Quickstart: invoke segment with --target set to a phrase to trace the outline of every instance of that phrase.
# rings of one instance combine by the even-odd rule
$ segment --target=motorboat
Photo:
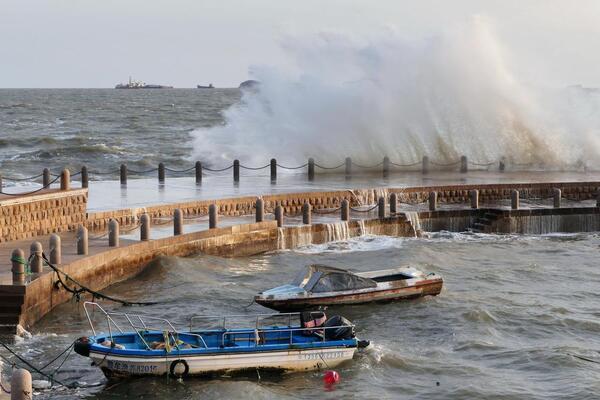
[[[84,308],[93,336],[78,338],[73,349],[80,355],[91,358],[107,377],[112,378],[136,376],[170,375],[176,377],[184,377],[194,375],[208,375],[258,369],[274,369],[288,371],[303,371],[334,367],[353,358],[358,349],[369,346],[369,342],[357,339],[355,335],[355,325],[341,316],[326,317],[324,313],[319,311],[300,313],[223,316],[193,316],[185,330],[178,329],[167,319],[152,316],[107,312],[98,303],[86,302]],[[253,321],[245,327],[231,326],[233,320]],[[107,329],[104,333],[97,332],[100,325]]]
[[[316,264],[305,267],[291,283],[261,292],[254,298],[255,302],[269,308],[280,311],[295,311],[330,306],[392,301],[402,299],[408,299],[430,295],[438,295],[441,291],[443,283],[442,277],[434,273],[425,273],[415,268],[408,266],[382,270],[355,273],[344,269],[323,265]]]

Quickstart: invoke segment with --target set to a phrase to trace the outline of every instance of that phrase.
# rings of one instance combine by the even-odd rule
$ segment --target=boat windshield
[[[377,282],[371,279],[358,276],[348,271],[342,269],[321,265],[309,265],[293,280],[292,285],[300,287],[310,292],[320,293],[334,291],[343,291],[377,287]]]

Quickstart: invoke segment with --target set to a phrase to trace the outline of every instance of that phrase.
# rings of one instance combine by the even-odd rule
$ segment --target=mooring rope
[[[325,211],[324,209],[313,209],[312,211],[317,214],[330,214],[335,213],[341,210],[342,207],[341,206],[334,209],[330,209]]]
[[[266,166],[258,167],[251,167],[245,166],[241,164],[240,163],[240,167],[247,170],[261,170],[266,168],[270,166],[270,164],[264,165]]]
[[[141,175],[157,171],[159,169],[157,168],[153,168],[151,169],[140,171],[128,169],[128,172],[132,172],[130,173],[135,174]]]
[[[383,161],[371,166],[362,165],[354,162],[355,161],[351,161],[352,165],[357,166],[355,167],[366,169],[370,169],[382,166],[384,164]]]
[[[203,170],[206,170],[212,172],[222,172],[230,169],[233,168],[233,164],[230,166],[218,169],[212,169],[207,167],[203,167]]]
[[[294,170],[303,168],[308,166],[310,164],[306,163],[305,164],[295,167],[290,167],[282,165],[277,163],[276,165],[281,168],[290,170]]]
[[[369,208],[370,209],[363,210],[357,209],[353,207],[350,207],[350,210],[357,212],[366,213],[371,211],[377,208],[378,206],[376,203],[375,205]]]
[[[36,193],[49,187],[60,179],[60,175],[55,178],[55,179],[48,183],[48,185],[44,185],[40,188],[36,190],[28,192],[14,193],[8,193],[1,191],[0,190],[0,194],[2,194],[10,196],[22,196]]]
[[[345,165],[345,162],[342,163],[338,165],[333,167],[329,167],[323,166],[319,164],[315,163],[314,165],[319,168],[326,170],[332,170],[337,169]]]
[[[413,163],[407,164],[403,164],[395,163],[390,161],[390,164],[397,167],[410,167],[415,166],[421,164],[421,161],[418,161]]]
[[[3,176],[2,177],[3,180],[14,181],[28,181],[34,179],[36,179],[44,175],[43,174],[43,173],[37,175],[23,178],[19,178]]]
[[[441,163],[432,161],[428,161],[432,164],[436,166],[446,167],[451,166],[453,166],[458,164],[462,161],[459,160],[458,161],[447,163]]]
[[[165,170],[174,173],[183,173],[188,172],[196,168],[195,166],[189,168],[181,170],[172,169],[167,167],[165,167]]]

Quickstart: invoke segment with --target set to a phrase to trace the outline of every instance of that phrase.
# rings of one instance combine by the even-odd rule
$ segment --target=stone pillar
[[[389,176],[390,162],[390,161],[389,157],[385,156],[383,160],[383,177],[386,178]]]
[[[126,185],[127,183],[127,175],[128,173],[126,164],[121,164],[120,169],[120,181],[121,185]]]
[[[386,214],[386,211],[385,206],[386,208],[385,202],[385,198],[382,196],[378,198],[378,218],[380,219],[384,219]]]
[[[255,221],[258,222],[263,222],[264,218],[264,202],[262,198],[258,198],[256,201],[255,206]]]
[[[460,172],[463,173],[467,173],[468,171],[468,164],[467,157],[465,156],[461,156],[460,165]]]
[[[41,242],[35,241],[31,243],[30,250],[30,255],[29,262],[30,268],[32,273],[41,273],[43,270],[43,261],[42,257],[43,249]]]
[[[212,229],[217,228],[218,220],[218,210],[216,205],[215,204],[211,204],[210,206],[209,204],[209,228]]]
[[[343,199],[341,203],[341,220],[344,221],[349,221],[350,219],[350,209],[349,202],[347,199]]]
[[[57,234],[53,233],[50,237],[49,242],[49,260],[51,264],[56,265],[60,265],[62,262],[62,252],[61,237]]]
[[[145,213],[141,215],[140,220],[140,240],[143,241],[148,241],[150,238],[150,224],[151,226],[150,216]]]
[[[181,210],[182,209],[175,209],[173,215],[174,220],[173,221],[174,235],[177,236],[182,234],[183,232],[183,214]]]
[[[519,209],[519,191],[517,190],[512,190],[511,193],[511,209],[515,210]]]
[[[2,176],[0,173],[0,191],[1,191],[3,187],[3,183]]]
[[[427,156],[423,156],[422,161],[422,173],[424,174],[428,174],[429,170],[429,157]]]
[[[352,162],[350,157],[346,157],[345,162],[345,174],[347,178],[351,177],[352,171]]]
[[[197,161],[195,164],[195,178],[196,184],[201,184],[202,180],[202,165],[200,161]]]
[[[471,208],[474,209],[478,209],[479,207],[479,191],[475,189],[474,190],[470,190],[469,193]]]
[[[109,224],[108,222],[109,240],[109,247],[119,247],[120,243],[120,230],[119,223],[114,219],[110,219]]]
[[[46,188],[50,185],[51,179],[51,177],[50,172],[48,168],[44,168],[43,171],[43,180],[42,184],[44,188]]]
[[[600,208],[600,192],[599,190],[596,194],[596,207]]]
[[[432,211],[436,211],[437,207],[437,192],[430,192],[429,195],[429,210]]]
[[[396,214],[397,212],[397,194],[395,193],[391,193],[390,196],[389,204],[390,210],[390,214]]]
[[[165,168],[164,163],[160,162],[158,166],[158,179],[159,183],[164,183],[165,179]]]
[[[315,172],[315,162],[313,158],[309,158],[308,163],[308,180],[310,181],[314,180]]]
[[[239,160],[235,159],[233,163],[233,178],[235,183],[238,183],[240,179],[240,164]]]
[[[81,173],[81,184],[82,188],[88,188],[89,186],[89,181],[88,170],[86,166],[82,166]]]
[[[504,172],[506,167],[506,162],[505,157],[502,157],[499,162],[499,170],[500,172]]]
[[[557,188],[554,188],[553,191],[553,204],[554,208],[560,208],[561,206],[561,197],[562,193],[561,189]]]
[[[305,202],[302,207],[302,212],[303,224],[308,224],[309,226],[312,222],[312,218],[311,214],[312,208],[310,204],[311,203]]]
[[[66,191],[66,190],[70,190],[70,171],[67,169],[63,169],[60,180],[60,189]]]
[[[12,274],[12,278],[13,284],[24,284],[26,276],[25,273],[25,265],[21,262],[17,260],[21,260],[25,263],[24,256],[24,251],[21,249],[14,249],[11,256],[12,268],[11,270]]]
[[[88,230],[85,226],[81,225],[79,225],[77,232],[77,254],[80,255],[87,255],[88,253],[89,247],[88,234]]]
[[[283,219],[284,215],[283,208],[281,205],[277,205],[275,208],[275,218],[277,222],[277,226],[280,227],[284,226],[283,225]]]
[[[29,400],[33,399],[32,377],[29,371],[25,369],[14,369],[12,373],[11,382],[11,400]]]
[[[275,158],[272,158],[270,161],[270,174],[271,182],[275,182],[277,179],[277,162]]]

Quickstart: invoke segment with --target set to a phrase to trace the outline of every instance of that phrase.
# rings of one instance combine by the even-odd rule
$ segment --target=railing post
[[[2,176],[0,173],[0,191],[1,191],[3,187],[3,183]]]
[[[50,236],[49,243],[49,258],[51,263],[55,265],[60,265],[62,262],[62,253],[61,238],[58,234],[54,233]]]
[[[240,164],[239,160],[235,159],[233,163],[233,178],[235,183],[238,183],[240,179]]]
[[[275,218],[277,222],[277,226],[280,227],[284,226],[283,225],[283,216],[284,218],[283,208],[281,205],[277,205],[275,208]]]
[[[468,161],[466,156],[461,156],[460,163],[461,164],[460,168],[460,172],[463,173],[467,173],[468,171]]]
[[[264,216],[264,204],[263,199],[259,198],[258,198],[255,203],[255,221],[258,222],[263,222]]]
[[[87,255],[88,253],[89,248],[88,235],[88,230],[85,226],[81,225],[79,225],[77,232],[77,254],[80,255]]]
[[[41,273],[43,270],[43,261],[42,257],[43,249],[41,242],[35,241],[31,243],[30,250],[30,255],[29,262],[30,268],[32,273]]]
[[[218,220],[218,212],[217,207],[215,204],[211,204],[210,206],[209,204],[209,229],[212,229],[217,228]]]
[[[70,171],[67,169],[63,169],[62,174],[61,172],[60,186],[61,184],[60,189],[64,191],[69,190],[70,190]]]
[[[159,183],[164,183],[165,179],[165,168],[164,163],[160,162],[158,166],[158,179]]]
[[[390,162],[390,161],[389,157],[385,156],[383,160],[383,177],[386,178],[389,176]]]
[[[127,178],[128,172],[126,164],[121,164],[120,169],[120,181],[121,185],[126,185],[127,183]]]
[[[427,156],[423,156],[422,161],[422,173],[424,174],[428,174],[429,170],[429,157]]]
[[[310,225],[312,222],[312,218],[311,214],[312,208],[309,202],[305,202],[302,207],[302,211],[303,223],[304,224]]]
[[[560,208],[561,206],[561,199],[562,193],[561,189],[557,188],[554,188],[553,191],[553,204],[554,208]]]
[[[350,219],[350,211],[349,202],[347,199],[343,199],[341,203],[341,220],[344,221],[349,221]]]
[[[197,161],[195,164],[195,178],[196,184],[201,184],[202,180],[202,165],[200,161]]]
[[[109,224],[108,222],[109,238],[108,236],[109,242],[109,247],[119,247],[120,243],[120,230],[118,221],[114,219],[110,219]]]
[[[346,157],[345,162],[345,174],[347,178],[351,177],[352,171],[352,161],[350,157]]]
[[[506,162],[505,157],[501,157],[500,161],[499,162],[499,172],[504,172],[506,167]]]
[[[12,371],[11,382],[11,400],[30,400],[34,398],[32,386],[32,378],[31,374],[28,370],[24,369],[16,369]]]
[[[13,250],[11,257],[12,267],[11,271],[12,273],[12,280],[13,284],[21,284],[25,283],[25,277],[26,279],[25,270],[25,265],[23,264],[24,260],[24,251],[18,248]]]
[[[437,207],[437,192],[434,191],[429,193],[429,210],[432,211],[436,211]]]
[[[275,182],[277,179],[277,162],[275,158],[272,158],[270,161],[270,174],[271,182]]]
[[[313,158],[309,158],[308,161],[308,180],[310,181],[314,180],[315,172],[315,162]]]
[[[389,202],[390,214],[396,214],[397,212],[397,194],[395,193],[391,193]]]
[[[50,172],[48,168],[44,168],[43,171],[43,182],[42,184],[44,188],[46,188],[50,185],[51,179]]]
[[[174,210],[173,217],[174,221],[173,219],[174,236],[182,235],[183,231],[183,215],[182,210],[178,208]]]
[[[88,170],[86,166],[82,166],[81,171],[81,187],[84,188],[88,188],[89,186],[89,179]]]
[[[512,190],[511,193],[511,209],[515,210],[519,209],[519,191],[517,190]]]
[[[140,218],[140,240],[143,241],[148,241],[150,238],[150,217],[148,214],[144,213]]]
[[[385,201],[385,197],[381,196],[378,199],[378,218],[380,219],[384,219],[386,214],[386,211],[385,206],[386,208]]]
[[[469,191],[470,203],[472,209],[478,209],[479,207],[479,191],[476,189],[474,189]]]

